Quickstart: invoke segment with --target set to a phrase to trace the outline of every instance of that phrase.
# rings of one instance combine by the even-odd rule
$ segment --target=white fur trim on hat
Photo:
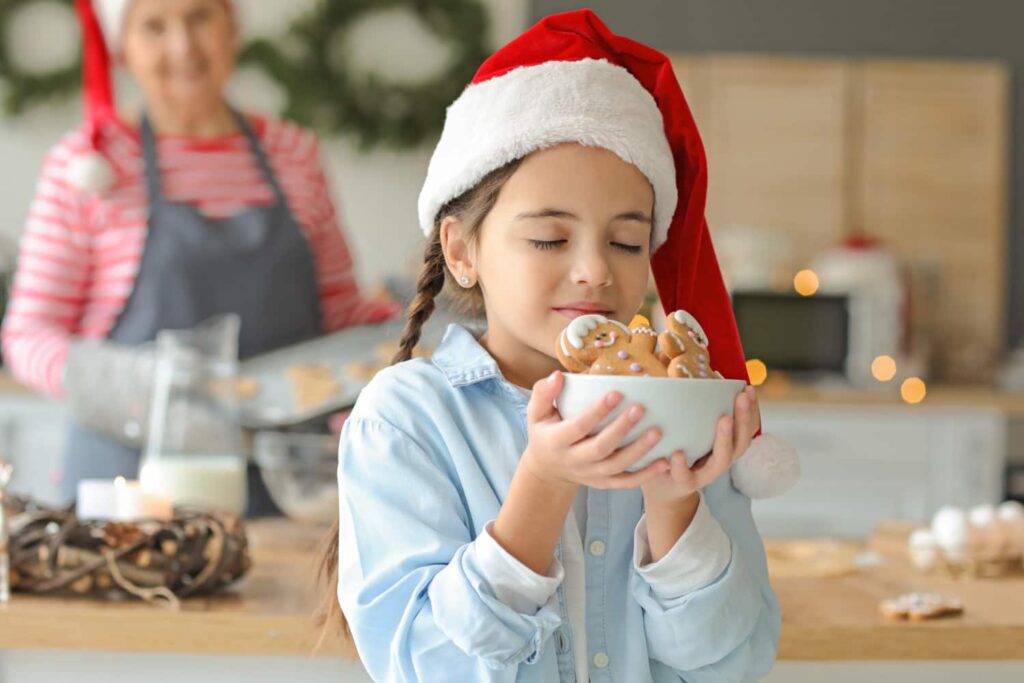
[[[109,51],[113,53],[119,44],[125,13],[131,0],[93,0],[93,7]]]
[[[587,59],[576,61],[553,61],[534,66],[522,67],[468,87],[448,109],[444,129],[433,155],[418,203],[419,221],[424,234],[430,235],[437,214],[444,204],[475,186],[491,171],[536,151],[568,142],[607,149],[638,168],[650,181],[655,194],[653,251],[664,242],[678,199],[674,159],[665,134],[662,115],[650,93],[625,69],[603,60]]]
[[[747,450],[732,467],[731,475],[734,486],[750,498],[768,498],[780,495],[794,486],[800,478],[800,465],[797,451],[790,443],[774,435],[762,434],[755,438]]]
[[[89,193],[101,194],[112,186],[116,178],[110,163],[103,154],[94,150],[90,150],[75,156],[69,160],[64,176],[65,180],[74,187]]]

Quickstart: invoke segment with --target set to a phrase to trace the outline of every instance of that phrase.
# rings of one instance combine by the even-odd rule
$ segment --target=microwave
[[[794,293],[759,291],[737,291],[732,293],[732,305],[746,358],[762,360],[769,370],[812,376],[845,376],[848,372],[848,364],[851,348],[850,296],[822,294],[807,297]]]

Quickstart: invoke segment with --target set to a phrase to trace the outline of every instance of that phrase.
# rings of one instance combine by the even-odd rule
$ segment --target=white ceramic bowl
[[[635,404],[645,406],[644,416],[623,441],[622,445],[630,443],[652,426],[662,430],[662,440],[630,470],[639,470],[658,459],[667,457],[678,450],[682,450],[691,465],[712,449],[718,419],[722,416],[732,415],[735,398],[747,386],[743,380],[640,377],[564,373],[565,385],[555,404],[564,419],[574,417],[602,399],[609,391],[619,391],[624,398],[609,417],[599,425],[597,432],[625,409]]]

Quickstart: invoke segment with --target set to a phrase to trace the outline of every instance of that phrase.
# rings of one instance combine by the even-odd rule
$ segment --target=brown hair
[[[444,289],[446,283],[452,283],[449,292],[455,303],[465,310],[479,312],[483,311],[483,297],[479,284],[469,289],[455,284],[455,279],[446,264],[440,237],[440,228],[444,219],[450,216],[460,218],[469,228],[469,240],[476,240],[483,222],[495,204],[502,188],[523,160],[517,159],[489,173],[474,187],[444,205],[437,214],[430,237],[425,248],[423,264],[417,280],[416,295],[406,310],[406,321],[398,350],[391,362],[395,364],[409,360],[420,339],[423,327],[434,311],[436,298]],[[318,580],[327,586],[316,617],[318,624],[323,628],[317,648],[323,641],[332,625],[341,630],[348,639],[352,634],[337,599],[339,536],[339,523],[335,522],[324,541],[319,565]]]

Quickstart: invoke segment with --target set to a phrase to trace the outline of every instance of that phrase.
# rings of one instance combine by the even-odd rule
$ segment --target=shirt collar
[[[432,355],[432,361],[442,372],[453,387],[459,387],[477,383],[490,379],[500,379],[504,381],[497,363],[494,359],[480,344],[472,332],[458,324],[450,324],[440,344]]]

